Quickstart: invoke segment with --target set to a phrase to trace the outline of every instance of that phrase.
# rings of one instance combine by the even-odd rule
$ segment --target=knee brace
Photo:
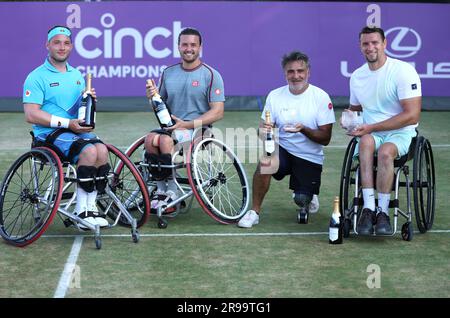
[[[294,193],[293,196],[294,202],[301,208],[308,208],[309,204],[310,203],[312,199],[312,195],[303,193]]]
[[[111,167],[108,162],[106,164],[99,167],[98,166],[97,173],[97,177],[105,177],[105,179],[97,180],[95,181],[95,185],[98,192],[100,193],[104,193],[108,180],[106,177],[107,177]]]
[[[149,171],[153,178],[157,181],[164,180],[168,178],[172,173],[172,169],[170,168],[164,168],[158,166],[160,165],[171,165],[172,161],[171,154],[159,154],[161,155],[151,154],[147,152],[145,154],[146,162],[150,165],[159,165],[157,166],[159,167],[149,166]]]
[[[78,185],[85,191],[89,193],[93,192],[95,188],[95,179],[94,179],[97,175],[97,168],[93,166],[79,166],[77,169],[77,175],[78,179],[83,179],[92,178],[92,180],[88,181],[78,181]]]

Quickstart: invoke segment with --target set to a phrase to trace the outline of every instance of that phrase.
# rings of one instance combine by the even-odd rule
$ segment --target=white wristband
[[[50,127],[57,128],[68,128],[69,126],[70,119],[56,116],[53,115],[51,116]]]

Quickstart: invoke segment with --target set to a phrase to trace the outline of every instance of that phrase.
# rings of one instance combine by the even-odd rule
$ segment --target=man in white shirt
[[[367,62],[353,73],[350,80],[350,111],[363,111],[363,124],[352,131],[350,135],[360,137],[359,144],[359,155],[361,178],[364,206],[357,227],[358,234],[369,235],[375,233],[379,235],[392,234],[388,210],[394,175],[394,159],[407,154],[412,139],[416,134],[415,129],[419,122],[421,107],[421,84],[420,79],[414,67],[407,63],[387,56],[385,52],[386,42],[384,32],[381,28],[373,27],[364,27],[359,35],[361,51]],[[377,152],[377,170],[376,187],[378,194],[378,207],[375,207],[374,180],[373,169],[375,152]]]
[[[327,93],[315,86],[308,83],[310,72],[309,57],[300,52],[293,52],[283,57],[282,64],[287,84],[270,92],[266,100],[265,108],[261,117],[260,129],[264,131],[275,128],[279,130],[278,151],[268,158],[269,162],[262,166],[260,161],[254,174],[253,179],[252,209],[248,211],[238,223],[239,227],[249,228],[259,223],[259,215],[264,198],[270,186],[271,177],[280,180],[290,174],[290,188],[293,192],[294,201],[299,207],[299,214],[297,218],[300,224],[300,217],[301,213],[307,216],[310,203],[314,195],[318,195],[320,186],[322,168],[324,156],[322,147],[329,144],[331,138],[332,126],[335,121],[333,106]],[[266,110],[270,112],[271,118],[271,124],[266,124],[265,119]],[[267,171],[266,165],[276,168],[271,171]]]

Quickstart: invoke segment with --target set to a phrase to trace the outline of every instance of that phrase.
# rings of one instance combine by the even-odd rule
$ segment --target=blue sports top
[[[43,64],[32,71],[26,78],[23,89],[23,103],[29,103],[41,105],[41,110],[53,115],[65,118],[73,119],[77,117],[78,110],[83,92],[85,88],[85,83],[84,79],[79,71],[66,63],[67,70],[64,74],[60,72],[49,62],[48,57]],[[43,133],[47,134],[56,129],[56,128],[47,127],[33,124],[33,131],[36,136]]]

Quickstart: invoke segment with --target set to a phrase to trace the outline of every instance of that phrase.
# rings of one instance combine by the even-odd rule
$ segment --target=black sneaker
[[[375,231],[376,235],[391,235],[392,233],[392,229],[390,224],[390,220],[389,216],[386,213],[379,211],[376,216],[376,220]]]
[[[374,231],[373,227],[376,221],[376,217],[375,212],[367,208],[366,208],[364,209],[363,209],[359,218],[357,226],[357,231],[359,235],[371,235],[375,232]]]

